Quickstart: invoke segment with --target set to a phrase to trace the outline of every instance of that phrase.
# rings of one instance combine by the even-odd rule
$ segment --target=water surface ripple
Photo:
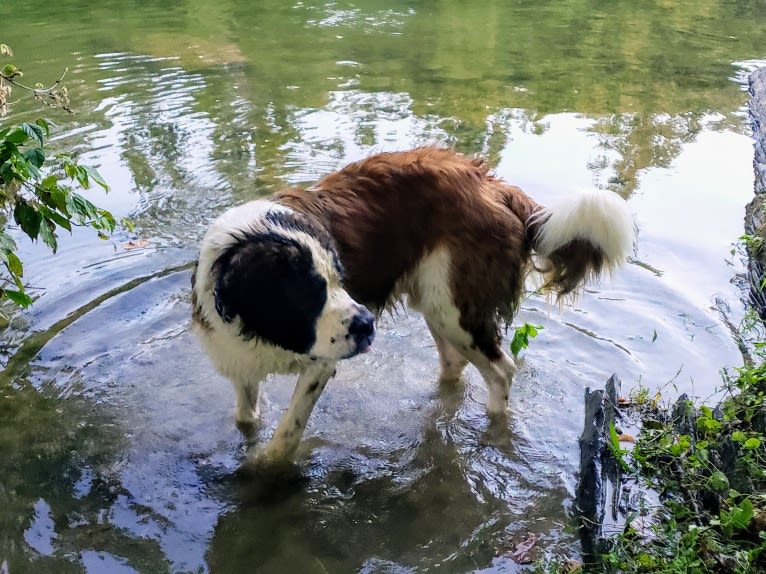
[[[110,181],[111,193],[87,192],[98,204],[136,221],[136,233],[121,231],[106,242],[81,229],[62,237],[56,257],[37,244],[23,243],[26,277],[38,301],[0,333],[0,572],[304,572],[523,571],[509,553],[531,533],[538,539],[532,558],[579,555],[571,521],[585,386],[601,386],[614,371],[622,377],[626,392],[640,383],[669,397],[684,391],[704,398],[720,386],[719,369],[742,363],[729,326],[742,320],[741,261],[731,245],[742,232],[742,209],[752,193],[752,150],[744,120],[746,73],[766,61],[766,12],[762,6],[728,0],[641,4],[620,1],[599,8],[572,3],[442,2],[249,2],[234,0],[168,3],[64,0],[46,6],[45,16],[0,4],[0,20],[26,77],[45,82],[67,67],[74,117],[47,110],[57,124],[51,147],[76,151]],[[419,314],[400,311],[384,318],[372,353],[344,362],[317,405],[300,449],[296,473],[276,481],[240,471],[245,444],[233,423],[233,394],[189,333],[189,280],[198,242],[209,222],[227,207],[289,185],[302,185],[370,153],[438,142],[487,157],[499,174],[546,204],[578,187],[598,186],[622,194],[637,217],[638,241],[630,263],[609,282],[588,287],[575,306],[559,310],[535,295],[525,299],[517,320],[545,326],[519,365],[506,424],[491,424],[485,415],[486,388],[473,368],[455,385],[438,385],[436,351]],[[268,438],[292,390],[290,377],[276,377],[265,385],[260,440]],[[25,121],[41,113],[33,102],[22,98],[4,121]]]

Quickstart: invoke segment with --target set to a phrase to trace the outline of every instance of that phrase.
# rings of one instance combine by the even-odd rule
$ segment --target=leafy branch
[[[510,346],[514,358],[518,356],[522,349],[526,349],[529,345],[529,339],[536,337],[539,331],[544,329],[542,325],[533,325],[529,323],[525,323],[520,327],[516,328]]]
[[[33,94],[36,100],[50,107],[58,107],[68,112],[73,113],[69,105],[68,91],[63,82],[68,71],[68,67],[51,86],[47,87],[40,83],[30,86],[20,82],[19,78],[23,77],[23,71],[12,63],[7,63],[0,70],[0,117],[8,112],[8,103],[11,93],[11,86],[17,87]],[[13,56],[13,51],[5,44],[0,44],[0,56]]]
[[[18,246],[8,229],[19,229],[33,241],[40,240],[55,253],[58,248],[58,233],[61,228],[71,233],[74,226],[90,227],[97,231],[99,237],[106,239],[116,228],[117,222],[110,212],[97,206],[77,191],[90,189],[95,185],[108,192],[109,186],[95,168],[80,164],[72,154],[62,153],[49,157],[45,145],[50,135],[51,122],[40,117],[34,122],[4,127],[0,124],[0,265],[0,301],[9,300],[20,307],[26,307],[33,303],[23,284],[24,266],[18,255]],[[17,80],[24,74],[13,64],[6,64],[0,71],[0,115],[8,111],[8,101],[12,85],[32,92],[36,99],[51,107],[59,107],[71,113],[66,87],[61,84],[66,72],[48,88],[26,86]],[[11,56],[12,52],[6,44],[0,44],[0,56]],[[130,222],[122,220],[122,225],[132,230]]]

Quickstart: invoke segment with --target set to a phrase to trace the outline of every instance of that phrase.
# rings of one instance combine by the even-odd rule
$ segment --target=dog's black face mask
[[[216,310],[225,322],[239,321],[240,335],[248,339],[258,338],[292,352],[328,359],[346,358],[367,350],[374,337],[374,318],[368,310],[355,302],[339,285],[335,253],[320,245],[314,246],[326,256],[325,268],[318,268],[310,247],[298,239],[275,232],[252,232],[244,234],[218,257],[212,269],[217,278],[214,293]]]
[[[317,271],[309,247],[294,239],[270,232],[254,232],[243,235],[219,256],[212,269],[217,278],[214,294],[216,310],[224,321],[231,322],[238,318],[241,335],[249,339],[256,337],[293,352],[307,354],[316,342],[317,322],[327,302],[327,280]]]

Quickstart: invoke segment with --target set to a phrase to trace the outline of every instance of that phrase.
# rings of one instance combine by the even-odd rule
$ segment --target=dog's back
[[[404,152],[382,153],[352,164],[324,178],[307,190],[291,189],[275,194],[276,201],[312,216],[322,223],[335,239],[345,271],[344,282],[351,296],[379,310],[400,294],[411,274],[427,255],[441,248],[449,250],[451,262],[450,282],[461,284],[455,291],[470,297],[470,301],[458,301],[459,305],[477,307],[484,314],[507,306],[510,316],[521,293],[532,241],[526,234],[525,221],[539,206],[518,188],[505,184],[491,176],[487,164],[441,148],[427,147]]]
[[[493,176],[485,162],[433,146],[402,152],[382,153],[349,165],[304,190],[292,189],[275,194],[276,201],[313,217],[333,235],[345,270],[344,283],[352,297],[377,311],[406,294],[410,304],[423,312],[433,333],[442,330],[445,341],[452,339],[458,355],[474,363],[480,353],[490,362],[502,359],[509,363],[500,347],[501,333],[498,316],[510,323],[521,300],[526,276],[534,269],[543,273],[542,289],[562,297],[576,291],[588,280],[623,263],[633,240],[632,218],[623,200],[609,191],[573,196],[558,207],[544,208],[519,189]]]

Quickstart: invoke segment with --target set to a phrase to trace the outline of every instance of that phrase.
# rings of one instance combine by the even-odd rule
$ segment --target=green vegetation
[[[766,571],[766,363],[762,363],[738,369],[736,378],[727,381],[728,397],[714,409],[704,405],[697,407],[682,397],[670,413],[649,401],[632,403],[642,422],[642,429],[633,449],[623,448],[619,437],[612,427],[609,448],[628,479],[636,482],[640,490],[658,492],[660,504],[649,504],[644,496],[628,516],[624,531],[608,540],[598,570],[610,573],[684,573],[688,572],[749,573]]]
[[[40,118],[33,123],[6,126],[0,123],[0,262],[3,266],[0,276],[0,303],[6,300],[25,308],[33,302],[23,284],[24,266],[17,253],[18,247],[9,230],[20,229],[32,240],[40,239],[55,253],[58,246],[57,232],[60,228],[71,232],[73,226],[88,226],[96,230],[103,239],[115,229],[116,223],[111,213],[98,207],[75,190],[80,189],[86,190],[95,184],[108,191],[108,185],[94,168],[79,164],[72,154],[58,153],[51,157],[44,146],[50,135],[51,121]],[[66,88],[62,85],[63,75],[49,89],[41,86],[29,87],[19,81],[24,74],[14,63],[6,63],[0,70],[0,116],[7,112],[13,86],[28,91],[39,101],[51,107],[58,107],[70,112]],[[7,45],[0,43],[0,57],[10,58],[13,54]]]
[[[539,330],[543,330],[543,325],[533,325],[529,323],[525,323],[520,327],[516,328],[510,346],[514,358],[518,356],[522,349],[526,349],[529,345],[529,339],[537,336]]]
[[[756,235],[748,234],[744,234],[739,237],[739,241],[744,245],[748,252],[754,255],[757,255],[763,247],[764,241],[762,237]]]
[[[567,574],[584,571],[608,574],[753,574],[766,572],[766,343],[755,310],[750,310],[743,320],[738,333],[740,337],[753,336],[761,340],[752,344],[752,353],[745,354],[746,364],[732,373],[724,373],[724,398],[716,407],[695,403],[683,395],[672,406],[663,399],[663,388],[653,393],[642,381],[624,397],[617,400],[622,422],[642,427],[637,437],[624,434],[612,422],[607,429],[605,440],[608,453],[617,463],[619,480],[609,504],[625,518],[621,532],[605,535],[598,543],[599,552],[586,557],[585,564],[560,558],[540,562],[533,571],[538,574]]]

